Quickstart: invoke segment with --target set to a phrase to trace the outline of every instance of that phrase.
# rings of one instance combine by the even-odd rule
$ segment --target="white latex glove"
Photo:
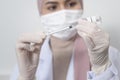
[[[97,24],[93,23],[83,20],[79,20],[79,24],[76,28],[78,33],[84,40],[88,48],[89,56],[90,56],[90,60],[92,67],[92,71],[93,71],[97,74],[101,73],[103,71],[108,67],[109,63],[108,56],[109,40],[109,35],[97,26]]]
[[[19,74],[20,72],[19,76],[19,80],[34,80],[36,71],[38,65],[40,52],[41,46],[42,45],[45,38],[46,37],[44,33],[24,33],[26,34],[22,34],[19,39],[16,45],[16,50],[18,62],[19,70]]]

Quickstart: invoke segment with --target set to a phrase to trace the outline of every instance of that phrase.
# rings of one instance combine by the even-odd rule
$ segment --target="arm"
[[[80,20],[79,23],[80,24],[76,27],[79,35],[83,38],[88,48],[88,52],[89,54],[90,60],[92,67],[92,71],[97,75],[98,75],[107,69],[107,68],[110,64],[110,61],[108,57],[109,41],[109,37],[108,33],[107,33],[100,28],[99,28],[97,24],[89,22],[84,20]]]

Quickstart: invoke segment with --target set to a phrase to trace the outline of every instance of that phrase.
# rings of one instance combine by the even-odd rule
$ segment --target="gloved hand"
[[[36,71],[38,65],[40,52],[41,47],[45,38],[46,37],[44,33],[33,33],[35,34],[29,33],[25,33],[27,34],[22,34],[18,41],[16,45],[16,50],[18,62],[19,70],[19,80],[34,80]]]
[[[100,28],[96,25],[98,24],[92,23],[84,20],[80,20],[78,21],[79,25],[76,26],[77,31],[79,35],[83,38],[88,48],[88,52],[90,57],[90,61],[92,66],[92,71],[96,73],[97,74],[101,73],[103,71],[108,67],[109,63],[108,55],[109,41],[109,35]]]

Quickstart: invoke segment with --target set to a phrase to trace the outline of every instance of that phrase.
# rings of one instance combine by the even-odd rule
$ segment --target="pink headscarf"
[[[37,0],[38,8],[40,14],[41,12],[41,5],[43,0]],[[83,10],[83,0],[79,0],[81,4]]]

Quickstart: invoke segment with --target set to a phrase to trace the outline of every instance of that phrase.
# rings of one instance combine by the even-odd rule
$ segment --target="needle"
[[[71,29],[73,27],[71,26],[68,27],[55,31],[48,34],[49,35],[60,32],[66,30]]]

